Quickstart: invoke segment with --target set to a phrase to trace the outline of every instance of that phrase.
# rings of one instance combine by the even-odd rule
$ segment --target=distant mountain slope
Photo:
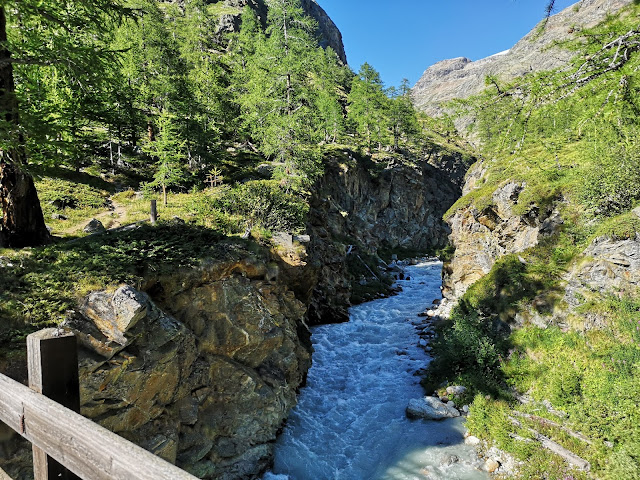
[[[627,5],[631,4],[634,0],[583,0],[551,17],[542,31],[537,26],[510,50],[482,59],[475,61],[462,57],[439,62],[427,69],[411,91],[417,108],[431,115],[439,114],[443,103],[456,98],[466,98],[485,89],[485,78],[489,75],[495,75],[504,80],[510,80],[533,71],[541,71],[556,68],[566,64],[572,56],[572,52],[552,47],[553,42],[563,39],[583,28],[593,27],[606,18],[606,15],[617,11]]]

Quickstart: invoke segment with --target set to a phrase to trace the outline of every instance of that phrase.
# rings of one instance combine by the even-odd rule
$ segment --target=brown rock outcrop
[[[456,249],[452,259],[444,265],[443,292],[446,301],[439,311],[445,315],[471,285],[488,273],[499,258],[507,254],[521,252],[537,244],[541,235],[552,233],[561,220],[554,212],[539,212],[538,207],[532,206],[525,215],[515,215],[512,208],[518,203],[519,196],[526,185],[513,182],[509,182],[493,192],[491,204],[479,210],[473,205],[462,208],[456,212],[447,220],[451,228],[450,241]]]
[[[249,257],[233,262],[208,262],[198,268],[154,279],[146,287],[154,298],[129,286],[122,286],[114,292],[94,292],[86,300],[80,312],[67,323],[76,332],[82,345],[80,359],[82,414],[200,477],[230,480],[257,476],[269,465],[276,435],[296,400],[296,391],[303,383],[311,361],[309,335],[304,319],[306,308],[284,284],[266,280],[267,269],[263,259]]]

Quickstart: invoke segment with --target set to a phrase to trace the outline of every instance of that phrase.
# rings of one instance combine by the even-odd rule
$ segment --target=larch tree
[[[260,150],[267,156],[281,163],[286,174],[303,178],[310,178],[317,174],[321,167],[315,146],[325,137],[319,105],[319,88],[332,93],[323,97],[323,110],[327,118],[333,115],[328,103],[333,102],[337,105],[337,95],[326,62],[337,61],[335,56],[326,55],[318,43],[316,22],[304,14],[299,0],[268,0],[269,9],[266,36],[257,35],[253,45],[247,45],[246,39],[243,51],[254,51],[248,62],[236,64],[241,70],[237,77],[245,80],[243,85],[238,85],[237,99],[243,118],[243,123],[252,138],[258,142]],[[257,26],[249,15],[246,28],[256,30]],[[245,38],[242,30],[238,40]]]
[[[163,195],[163,202],[166,207],[168,201],[168,188],[179,185],[184,182],[187,176],[186,167],[184,163],[184,154],[186,142],[180,138],[178,131],[175,125],[175,118],[166,111],[162,111],[158,117],[156,125],[157,131],[155,138],[144,145],[143,150],[155,159],[156,163],[156,170],[154,176],[153,181],[148,184],[149,187],[160,187]]]
[[[374,143],[381,145],[384,140],[388,100],[384,92],[383,83],[378,72],[369,63],[364,63],[353,81],[351,91],[348,97],[348,119],[364,139],[367,152],[370,153]]]
[[[410,94],[411,89],[408,79],[403,79],[400,88],[391,87],[388,91],[388,95],[390,99],[389,114],[389,124],[393,138],[393,149],[398,150],[400,146],[400,139],[407,138],[417,134],[420,130],[416,112],[411,99]]]
[[[126,11],[117,0],[1,0],[0,5],[0,205],[2,209],[2,217],[0,223],[0,247],[21,247],[45,244],[51,238],[46,227],[32,176],[29,172],[26,138],[30,133],[21,125],[19,99],[16,93],[15,68],[28,65],[50,66],[73,72],[77,82],[84,82],[83,73],[103,66],[100,61],[106,53],[96,38]]]

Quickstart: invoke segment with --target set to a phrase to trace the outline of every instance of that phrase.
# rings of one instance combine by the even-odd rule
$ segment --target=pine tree
[[[385,142],[385,128],[388,105],[388,99],[385,94],[382,81],[378,72],[368,63],[364,63],[361,67],[358,74],[353,80],[351,92],[348,97],[348,120],[354,125],[356,130],[364,139],[367,152],[371,152],[373,144],[377,143],[379,147]]]

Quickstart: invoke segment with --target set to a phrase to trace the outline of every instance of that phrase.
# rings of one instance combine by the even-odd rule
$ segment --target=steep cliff
[[[460,197],[463,179],[468,166],[461,154],[441,150],[412,164],[393,161],[374,164],[370,159],[357,157],[349,151],[337,155],[328,163],[325,175],[314,188],[309,223],[309,232],[311,237],[309,262],[316,267],[318,282],[313,291],[310,304],[309,318],[312,323],[338,322],[346,320],[352,284],[377,280],[374,276],[379,274],[377,257],[382,251],[403,250],[417,252],[432,252],[446,245],[449,228],[442,220],[442,215]],[[362,269],[364,278],[356,278],[350,270],[350,265]],[[364,267],[366,258],[374,258],[373,265]]]
[[[490,201],[485,204],[477,205],[472,202],[456,210],[446,219],[451,229],[450,241],[455,250],[453,256],[445,264],[443,272],[443,295],[445,300],[441,308],[442,313],[448,313],[470,286],[490,272],[497,260],[505,255],[522,252],[537,245],[541,239],[556,232],[563,222],[557,210],[549,206],[542,211],[535,205],[526,205],[524,213],[514,213],[514,209],[518,204],[522,191],[526,188],[526,184],[507,180],[504,185],[492,192]],[[463,191],[467,194],[471,193],[475,184],[482,179],[482,174],[486,171],[483,162],[477,162],[470,171]]]
[[[480,92],[486,88],[485,81],[486,76],[496,76],[506,82],[531,73],[562,67],[573,57],[574,53],[554,45],[555,42],[567,40],[578,33],[581,29],[593,27],[605,19],[608,14],[615,12],[632,3],[634,0],[583,0],[549,18],[541,30],[540,24],[508,51],[475,61],[463,57],[439,62],[427,69],[412,90],[412,97],[417,108],[432,116],[442,113],[442,104],[454,99],[463,99]]]
[[[342,62],[346,64],[347,60],[342,38],[342,34],[335,24],[320,5],[314,0],[302,0],[301,4],[305,13],[314,19],[318,24],[318,34],[320,38],[320,42],[323,47],[331,47],[336,53]],[[240,17],[241,11],[244,6],[248,5],[254,10],[263,23],[266,23],[266,19],[268,12],[268,6],[266,0],[222,0],[222,2],[211,2],[214,3],[222,3],[230,8],[230,11],[226,11],[219,17],[218,32],[223,33],[227,33],[237,31],[240,26]]]

